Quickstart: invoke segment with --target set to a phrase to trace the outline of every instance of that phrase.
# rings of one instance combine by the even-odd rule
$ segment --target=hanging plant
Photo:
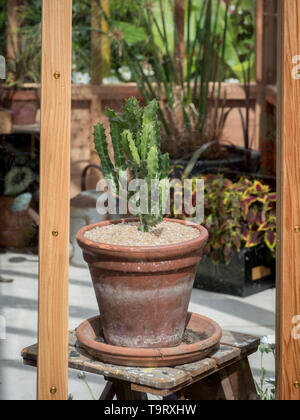
[[[13,167],[7,174],[5,178],[5,195],[10,196],[16,196],[20,194],[26,190],[31,184],[35,180],[35,176],[33,172],[30,168],[26,167]]]

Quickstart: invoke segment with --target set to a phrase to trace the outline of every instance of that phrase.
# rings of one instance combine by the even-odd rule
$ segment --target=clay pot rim
[[[133,359],[137,360],[142,359],[150,359],[177,358],[186,355],[192,355],[200,351],[204,351],[208,349],[212,349],[220,343],[223,334],[223,330],[218,323],[211,319],[202,315],[195,313],[188,313],[188,317],[191,319],[193,317],[203,321],[209,326],[214,328],[214,333],[206,339],[193,344],[188,344],[182,343],[178,346],[174,347],[146,348],[136,348],[115,346],[105,343],[100,343],[86,337],[84,333],[85,328],[90,325],[90,329],[94,323],[101,319],[101,315],[96,316],[84,321],[76,330],[76,335],[79,342],[86,350],[89,349],[96,351],[101,351],[102,354],[111,355],[115,357],[128,357],[132,360]],[[188,321],[187,326],[188,328],[189,323]]]
[[[79,230],[76,236],[76,238],[81,248],[96,252],[107,251],[120,254],[132,253],[139,254],[146,254],[148,255],[166,252],[170,254],[173,250],[175,255],[179,253],[184,253],[185,249],[190,251],[199,249],[202,245],[206,243],[209,235],[207,229],[202,226],[195,223],[183,220],[164,218],[163,220],[166,222],[183,224],[183,225],[192,227],[199,230],[201,234],[198,237],[188,241],[167,245],[145,246],[135,246],[113,245],[105,243],[96,242],[88,239],[84,236],[86,232],[97,227],[103,227],[108,225],[129,222],[134,222],[139,221],[139,219],[133,218],[121,218],[123,219],[105,221],[86,226]]]

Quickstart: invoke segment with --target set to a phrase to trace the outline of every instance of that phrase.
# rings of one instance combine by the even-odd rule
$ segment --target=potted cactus
[[[131,178],[143,180],[147,187],[160,180],[159,197],[153,211],[150,189],[147,193],[148,203],[144,208],[141,204],[136,215],[138,219],[128,219],[108,221],[84,227],[76,236],[90,270],[101,315],[101,322],[105,338],[108,344],[125,347],[146,348],[153,348],[177,346],[181,343],[187,320],[189,303],[197,267],[202,255],[202,251],[208,239],[208,232],[202,226],[186,221],[164,219],[165,191],[168,181],[169,157],[160,153],[161,133],[157,117],[158,105],[155,100],[144,109],[140,108],[137,100],[131,97],[125,105],[123,115],[119,115],[107,108],[106,114],[110,121],[111,138],[114,152],[114,159],[110,157],[105,130],[102,124],[95,125],[95,145],[100,157],[104,173],[117,195],[121,198],[120,178],[126,174]]]

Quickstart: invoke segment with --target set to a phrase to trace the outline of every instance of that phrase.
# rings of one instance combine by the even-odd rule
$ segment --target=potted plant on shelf
[[[31,55],[26,51],[21,52],[23,53],[18,52],[16,57],[8,62],[8,75],[5,86],[6,90],[6,96],[5,101],[6,105],[10,110],[12,114],[12,121],[14,125],[27,125],[34,124],[36,121],[37,112],[40,105],[40,100],[38,88],[31,85],[38,83],[39,77],[39,69],[34,67],[31,61]]]
[[[12,111],[13,125],[27,125],[35,123],[37,114],[40,104],[39,92],[36,85],[40,80],[41,42],[41,23],[36,23],[34,14],[36,11],[38,1],[33,3],[30,7],[20,7],[17,16],[18,23],[17,42],[12,44],[13,51],[10,57],[7,58],[7,77],[5,86],[6,90],[6,107]]]
[[[232,294],[245,297],[275,286],[276,221],[276,193],[272,192],[269,186],[258,181],[242,178],[238,182],[233,182],[221,175],[208,175],[204,177],[205,187],[205,220],[203,224],[209,230],[209,239],[204,251],[203,262],[198,269],[195,287],[211,291]]]
[[[188,307],[197,267],[202,255],[202,251],[208,239],[207,229],[194,223],[176,220],[163,219],[168,181],[169,156],[160,154],[161,134],[157,118],[158,106],[156,101],[151,102],[144,110],[140,108],[137,100],[132,98],[127,101],[122,117],[109,109],[105,113],[109,117],[114,159],[109,154],[105,130],[102,124],[95,125],[95,146],[100,156],[104,174],[121,197],[120,180],[126,173],[131,178],[144,180],[144,186],[150,187],[160,181],[157,198],[153,209],[153,197],[149,188],[138,196],[132,195],[140,205],[137,209],[138,220],[127,219],[103,222],[85,227],[78,232],[77,239],[90,270],[101,315],[101,321],[105,338],[108,343],[115,346],[141,348],[155,348],[176,346],[181,343],[186,325]]]

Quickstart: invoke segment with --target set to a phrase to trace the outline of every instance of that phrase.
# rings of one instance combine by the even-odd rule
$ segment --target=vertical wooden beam
[[[43,13],[42,24],[43,28],[42,47],[42,86],[41,109],[41,170],[40,229],[39,250],[40,262],[39,285],[39,347],[38,370],[38,400],[66,400],[68,396],[68,290],[69,268],[69,220],[70,186],[70,132],[71,110],[71,60],[72,38],[72,0],[43,0]]]
[[[185,12],[186,0],[175,0],[174,5],[174,18],[177,31],[175,31],[174,50],[174,56],[176,69],[180,80],[180,70],[181,66],[180,61],[183,63],[182,67],[184,70],[185,50]]]
[[[300,61],[300,0],[279,0],[280,27],[279,60],[279,86],[278,133],[278,186],[279,194],[278,199],[279,205],[277,217],[278,221],[277,273],[278,277],[277,288],[277,399],[282,400],[300,400],[300,389],[297,385],[297,381],[300,382],[300,344],[299,333],[300,297],[300,234],[297,228],[300,224],[300,123],[299,115],[300,103],[300,79],[298,72]]]
[[[102,83],[103,78],[109,76],[110,72],[111,64],[111,54],[110,41],[107,35],[109,31],[109,26],[106,20],[103,16],[97,0],[91,0],[91,18],[92,28],[94,28],[102,31],[103,35],[95,30],[91,32],[91,43],[92,49],[91,66],[91,83],[96,85]],[[101,5],[106,15],[110,17],[110,11],[109,0],[100,0]]]
[[[272,85],[276,84],[277,76],[276,72],[277,66],[277,0],[256,0],[256,74],[257,90],[256,113],[256,133],[255,148],[260,149],[263,151],[267,133],[266,110],[266,91],[267,85]]]

